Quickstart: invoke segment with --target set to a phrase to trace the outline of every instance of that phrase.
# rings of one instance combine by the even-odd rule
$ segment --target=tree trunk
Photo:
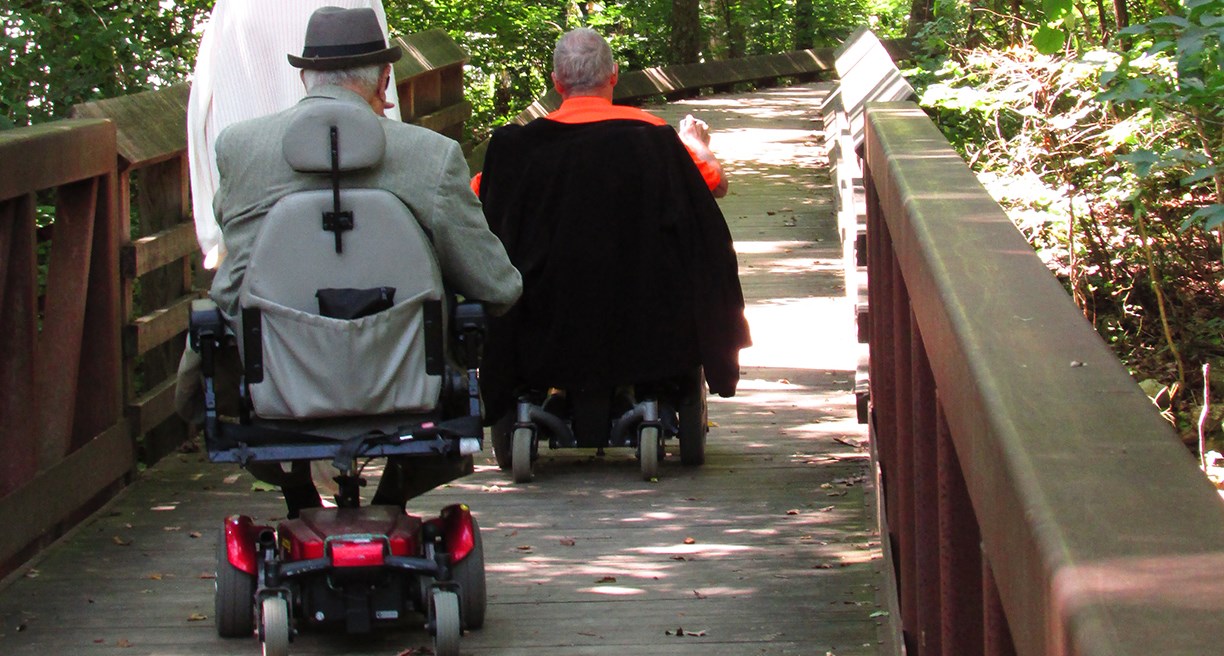
[[[913,39],[924,25],[930,21],[933,14],[933,0],[912,0],[908,26],[907,27],[907,37]]]
[[[720,0],[720,14],[725,31],[727,49],[724,58],[738,58],[744,56],[746,49],[746,34],[743,17],[741,16],[742,6],[739,0]]]
[[[1111,39],[1111,31],[1106,21],[1106,12],[1104,0],[1095,0],[1097,14],[1100,18],[1101,39],[1099,44],[1103,47],[1107,47]]]
[[[1129,11],[1127,5],[1126,0],[1113,0],[1113,4],[1115,16],[1115,25],[1118,33],[1130,25]],[[1130,39],[1125,36],[1120,36],[1119,41],[1120,47],[1124,50],[1130,47]]]
[[[796,50],[813,48],[814,44],[814,15],[813,0],[796,0],[795,7],[794,34],[794,46]]]
[[[700,0],[673,0],[670,29],[671,58],[673,63],[695,63],[699,60],[700,50],[700,17],[699,12]]]

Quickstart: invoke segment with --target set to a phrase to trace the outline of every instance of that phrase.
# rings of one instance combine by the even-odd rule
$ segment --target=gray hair
[[[365,95],[371,95],[377,91],[377,87],[384,64],[374,64],[360,67],[326,70],[303,69],[303,80],[306,91],[310,93],[315,87],[331,85],[351,88]]]
[[[614,63],[610,47],[606,40],[594,30],[585,27],[575,29],[563,35],[559,40],[554,51],[554,73],[558,82],[567,93],[592,91],[607,83],[614,71]]]

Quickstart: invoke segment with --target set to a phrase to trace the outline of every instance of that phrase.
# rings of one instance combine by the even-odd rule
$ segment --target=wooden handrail
[[[121,487],[139,460],[151,464],[187,439],[187,428],[173,413],[175,366],[184,343],[188,302],[202,294],[206,276],[201,273],[190,210],[186,157],[186,109],[189,85],[181,85],[78,105],[71,120],[0,132],[0,308],[0,493],[0,577]],[[463,66],[468,57],[443,31],[435,30],[398,39],[407,56],[394,68],[405,119],[459,139],[472,106],[463,98]],[[35,228],[39,202],[49,195],[56,199],[56,218],[50,230]],[[50,271],[36,252],[50,247]]]
[[[0,573],[4,574],[27,553],[31,543],[92,502],[97,493],[121,480],[136,466],[121,409],[120,380],[116,132],[112,123],[95,120],[75,120],[0,132],[0,308],[0,460]],[[40,242],[37,220],[40,203],[54,202],[54,220],[48,241]]]
[[[1218,652],[1224,607],[1224,505],[1172,430],[1010,221],[924,113],[912,102],[868,104],[865,163],[868,213],[872,428],[883,474],[887,524],[895,539],[907,645],[926,653],[1051,655],[1205,654]]]

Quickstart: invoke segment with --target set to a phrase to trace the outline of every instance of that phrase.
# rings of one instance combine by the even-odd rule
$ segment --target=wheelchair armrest
[[[198,299],[192,301],[189,316],[189,342],[191,349],[197,352],[201,351],[203,341],[207,341],[214,346],[218,346],[224,336],[226,327],[224,319],[216,303],[210,299]]]
[[[474,329],[484,334],[487,330],[487,314],[483,302],[477,301],[464,301],[457,304],[454,310],[454,323],[456,331],[461,335]]]
[[[478,368],[482,355],[483,341],[487,331],[487,313],[483,303],[478,301],[465,301],[454,305],[451,325],[462,350],[461,357],[465,366],[470,369]]]

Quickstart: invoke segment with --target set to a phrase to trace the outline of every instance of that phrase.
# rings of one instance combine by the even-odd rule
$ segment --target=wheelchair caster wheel
[[[529,482],[534,478],[532,456],[534,437],[533,431],[529,428],[518,428],[513,432],[512,443],[512,471],[514,483],[524,483]]]
[[[660,443],[660,432],[658,426],[649,426],[640,428],[638,446],[638,452],[643,480],[650,481],[657,478],[658,474]]]
[[[459,656],[459,641],[461,633],[459,603],[458,595],[453,592],[445,590],[433,590],[430,619],[434,635],[434,656]]]
[[[288,607],[285,599],[278,597],[266,597],[262,603],[262,616],[261,633],[264,656],[288,656],[289,650],[290,633]]]

